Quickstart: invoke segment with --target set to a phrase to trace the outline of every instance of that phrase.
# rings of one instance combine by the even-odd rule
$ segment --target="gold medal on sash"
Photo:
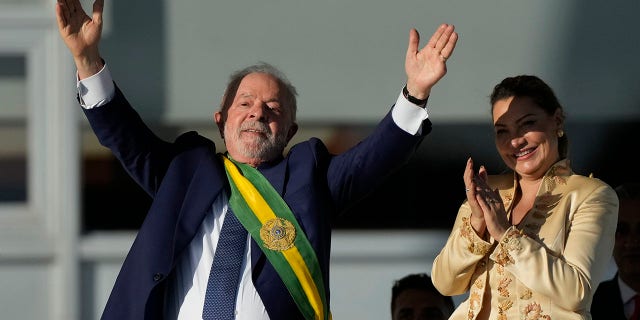
[[[266,248],[277,251],[283,251],[291,248],[294,244],[294,240],[296,236],[296,230],[292,223],[285,219],[279,217],[266,221],[260,229],[260,236]]]

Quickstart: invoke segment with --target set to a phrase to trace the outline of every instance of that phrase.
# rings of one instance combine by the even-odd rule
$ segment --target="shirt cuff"
[[[115,86],[109,70],[106,63],[99,72],[87,78],[80,80],[79,79],[76,72],[76,84],[77,92],[80,103],[81,106],[86,109],[90,109],[101,106],[109,102],[115,96]]]
[[[422,122],[429,117],[426,107],[420,107],[408,101],[401,92],[392,110],[392,118],[399,127],[408,133],[414,135],[420,133],[422,128]]]

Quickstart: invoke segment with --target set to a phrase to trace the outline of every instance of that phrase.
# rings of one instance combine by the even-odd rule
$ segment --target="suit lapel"
[[[212,152],[205,157],[203,157],[194,173],[185,195],[184,204],[180,212],[175,233],[176,237],[174,254],[179,254],[188,245],[195,235],[205,216],[211,209],[213,202],[227,184],[227,177],[219,161]]]

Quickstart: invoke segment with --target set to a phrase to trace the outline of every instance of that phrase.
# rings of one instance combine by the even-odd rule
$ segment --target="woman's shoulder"
[[[565,185],[570,190],[584,190],[590,192],[594,190],[604,190],[607,192],[614,192],[612,187],[602,180],[597,178],[592,174],[586,175],[575,172],[572,168],[568,159],[564,159],[559,161],[547,172],[546,179],[554,182],[557,186],[561,186]]]
[[[588,202],[592,201],[605,202],[617,205],[618,199],[615,190],[607,183],[600,179],[590,176],[586,176],[577,174],[573,174],[566,180],[565,193],[569,193],[574,194],[576,199],[582,199]]]
[[[567,185],[575,188],[594,189],[606,189],[614,192],[613,188],[607,183],[602,180],[591,175],[587,176],[579,174],[573,173],[575,174],[570,175],[566,183]]]

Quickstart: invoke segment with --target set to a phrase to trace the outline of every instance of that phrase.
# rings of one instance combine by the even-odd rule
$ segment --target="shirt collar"
[[[624,304],[628,303],[631,299],[632,301],[634,297],[637,294],[634,290],[621,280],[621,279],[618,275],[617,279],[620,290],[622,300]]]

